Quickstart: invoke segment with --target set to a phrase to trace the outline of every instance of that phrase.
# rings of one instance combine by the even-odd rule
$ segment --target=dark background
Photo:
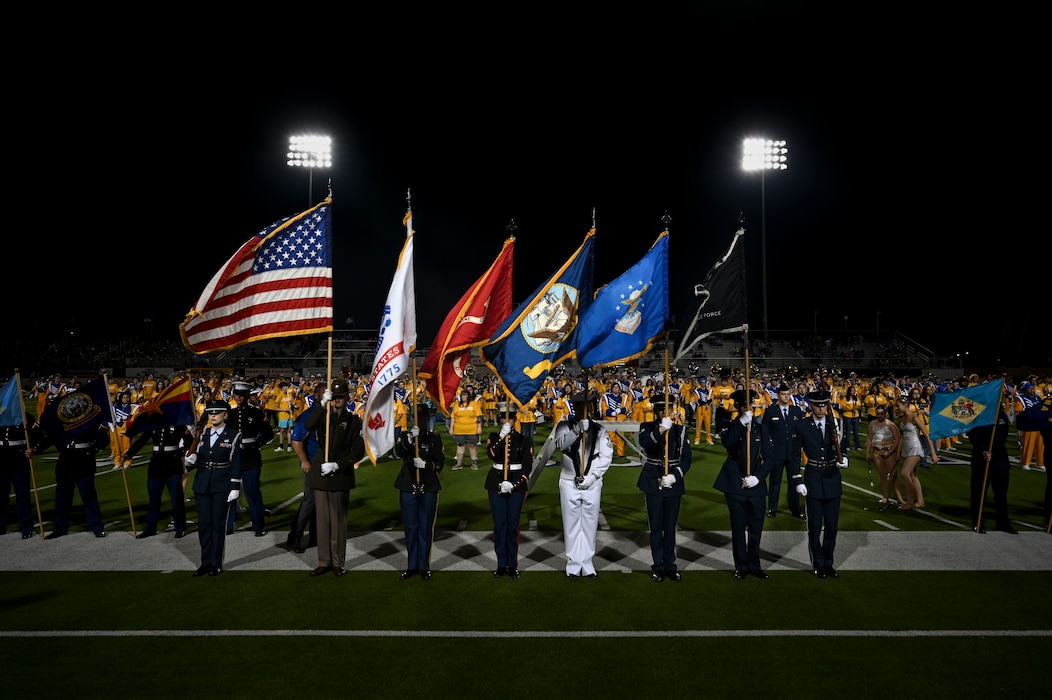
[[[989,365],[1047,362],[1047,240],[1022,207],[1036,184],[1009,167],[1014,141],[1027,133],[1028,98],[976,74],[980,59],[929,44],[938,23],[827,29],[793,3],[742,3],[734,10],[655,10],[596,21],[586,15],[549,22],[537,12],[519,22],[486,19],[477,32],[455,17],[447,33],[422,15],[355,20],[345,27],[314,26],[301,37],[290,26],[280,35],[199,27],[185,39],[132,36],[133,47],[105,42],[69,62],[55,81],[20,80],[18,149],[41,142],[41,168],[32,176],[29,215],[15,220],[13,282],[31,293],[34,303],[13,309],[15,329],[94,338],[178,338],[178,326],[218,267],[257,230],[322,200],[330,177],[334,202],[336,326],[376,327],[404,237],[407,190],[414,210],[419,344],[429,345],[446,313],[498,254],[511,218],[518,225],[514,279],[517,301],[537,287],[577,249],[596,216],[596,285],[607,283],[644,255],[671,216],[671,313],[682,327],[692,288],[725,250],[742,216],[747,233],[750,333],[763,333],[763,240],[766,244],[768,327],[778,333],[874,337],[900,331],[940,356],[964,352]],[[309,172],[284,165],[289,135],[322,132],[336,140],[333,170]],[[740,168],[742,138],[751,136],[786,139],[790,169],[765,175],[763,208],[760,175]]]

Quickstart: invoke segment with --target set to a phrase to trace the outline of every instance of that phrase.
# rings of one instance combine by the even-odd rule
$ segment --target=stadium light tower
[[[309,171],[308,208],[313,205],[313,168],[332,168],[331,138],[327,136],[313,135],[290,136],[287,157],[287,165],[291,167],[306,167]]]
[[[765,192],[764,175],[767,170],[787,170],[787,148],[785,140],[771,140],[763,138],[745,138],[743,144],[743,154],[742,165],[744,170],[748,171],[759,170],[761,178],[761,237],[762,259],[763,297],[763,321],[764,341],[768,339],[767,274],[765,219]]]

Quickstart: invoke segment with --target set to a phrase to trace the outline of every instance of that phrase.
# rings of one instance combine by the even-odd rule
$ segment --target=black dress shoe
[[[577,576],[579,575],[572,573],[567,573],[565,574],[566,578],[574,579],[579,577]]]
[[[980,525],[977,530],[978,534],[986,534],[986,529],[984,525]]]
[[[497,578],[505,576],[508,572],[507,567],[501,566],[496,569],[493,573],[493,577]]]
[[[406,570],[400,574],[400,580],[405,580],[410,578],[418,572],[414,570]]]
[[[45,536],[45,540],[52,540],[66,535],[69,533],[66,531],[53,531]]]
[[[791,517],[799,519],[804,519],[805,515],[799,511],[793,511],[790,513]]]
[[[195,577],[203,576],[209,573],[213,568],[209,566],[200,566],[192,575]]]
[[[176,539],[180,539],[186,536],[186,531],[177,531],[174,536]]]
[[[520,578],[520,571],[515,567],[508,567],[507,571],[507,575],[511,578],[516,579]]]
[[[749,574],[761,580],[767,580],[770,578],[768,574],[762,571],[753,571]]]
[[[664,574],[659,572],[653,572],[651,576],[652,580],[657,583],[663,582],[665,578]]]
[[[255,531],[255,537],[262,537],[268,534],[268,531],[264,529],[265,530]]]
[[[733,573],[733,577],[738,580],[744,580],[746,577],[746,573],[741,571],[735,570]]]
[[[817,568],[812,571],[812,574],[819,579],[826,579],[827,575],[825,571]]]
[[[767,516],[768,518],[772,518],[776,517],[778,511],[774,510],[768,510],[767,512]]]
[[[316,577],[327,573],[332,570],[333,566],[319,566],[312,570],[309,574],[309,576]]]
[[[824,572],[827,578],[831,578],[836,579],[840,577],[840,574],[832,567],[827,567]]]
[[[145,531],[136,535],[136,539],[143,539],[156,535],[156,532],[146,532]]]
[[[682,575],[677,571],[673,572],[666,572],[666,577],[670,580],[676,582],[682,582]]]
[[[421,573],[421,578],[424,580],[431,580],[432,576],[432,572],[430,570],[426,570]]]
[[[344,567],[334,567],[333,572],[336,577],[342,577],[346,575],[347,571]]]
[[[101,531],[94,532],[94,536],[97,538],[105,538],[107,535],[106,531],[103,530]]]
[[[217,576],[221,575],[223,571],[221,567],[213,567],[208,573],[209,576]]]
[[[1018,531],[1013,528],[1010,524],[1008,524],[998,527],[998,530],[1010,534],[1018,534]]]
[[[35,532],[25,532],[27,533],[22,533],[22,538],[23,540],[31,538],[35,536]]]
[[[597,578],[598,574],[594,571],[593,573],[585,575],[584,576],[584,577],[593,579]]]

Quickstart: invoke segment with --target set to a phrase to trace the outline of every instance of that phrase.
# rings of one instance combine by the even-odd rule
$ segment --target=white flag
[[[394,447],[394,388],[397,380],[410,369],[410,357],[415,350],[417,341],[415,295],[415,282],[413,266],[413,243],[412,212],[405,214],[406,237],[381,319],[377,349],[370,379],[370,387],[365,410],[364,433],[367,455],[374,465]]]

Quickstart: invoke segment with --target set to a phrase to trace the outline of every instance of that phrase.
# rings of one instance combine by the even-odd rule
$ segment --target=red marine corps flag
[[[446,317],[422,364],[419,375],[425,379],[428,393],[440,408],[443,416],[454,401],[473,347],[484,345],[500,325],[512,312],[512,271],[515,238],[510,236],[505,242],[501,252],[489,269],[470,287]]]

